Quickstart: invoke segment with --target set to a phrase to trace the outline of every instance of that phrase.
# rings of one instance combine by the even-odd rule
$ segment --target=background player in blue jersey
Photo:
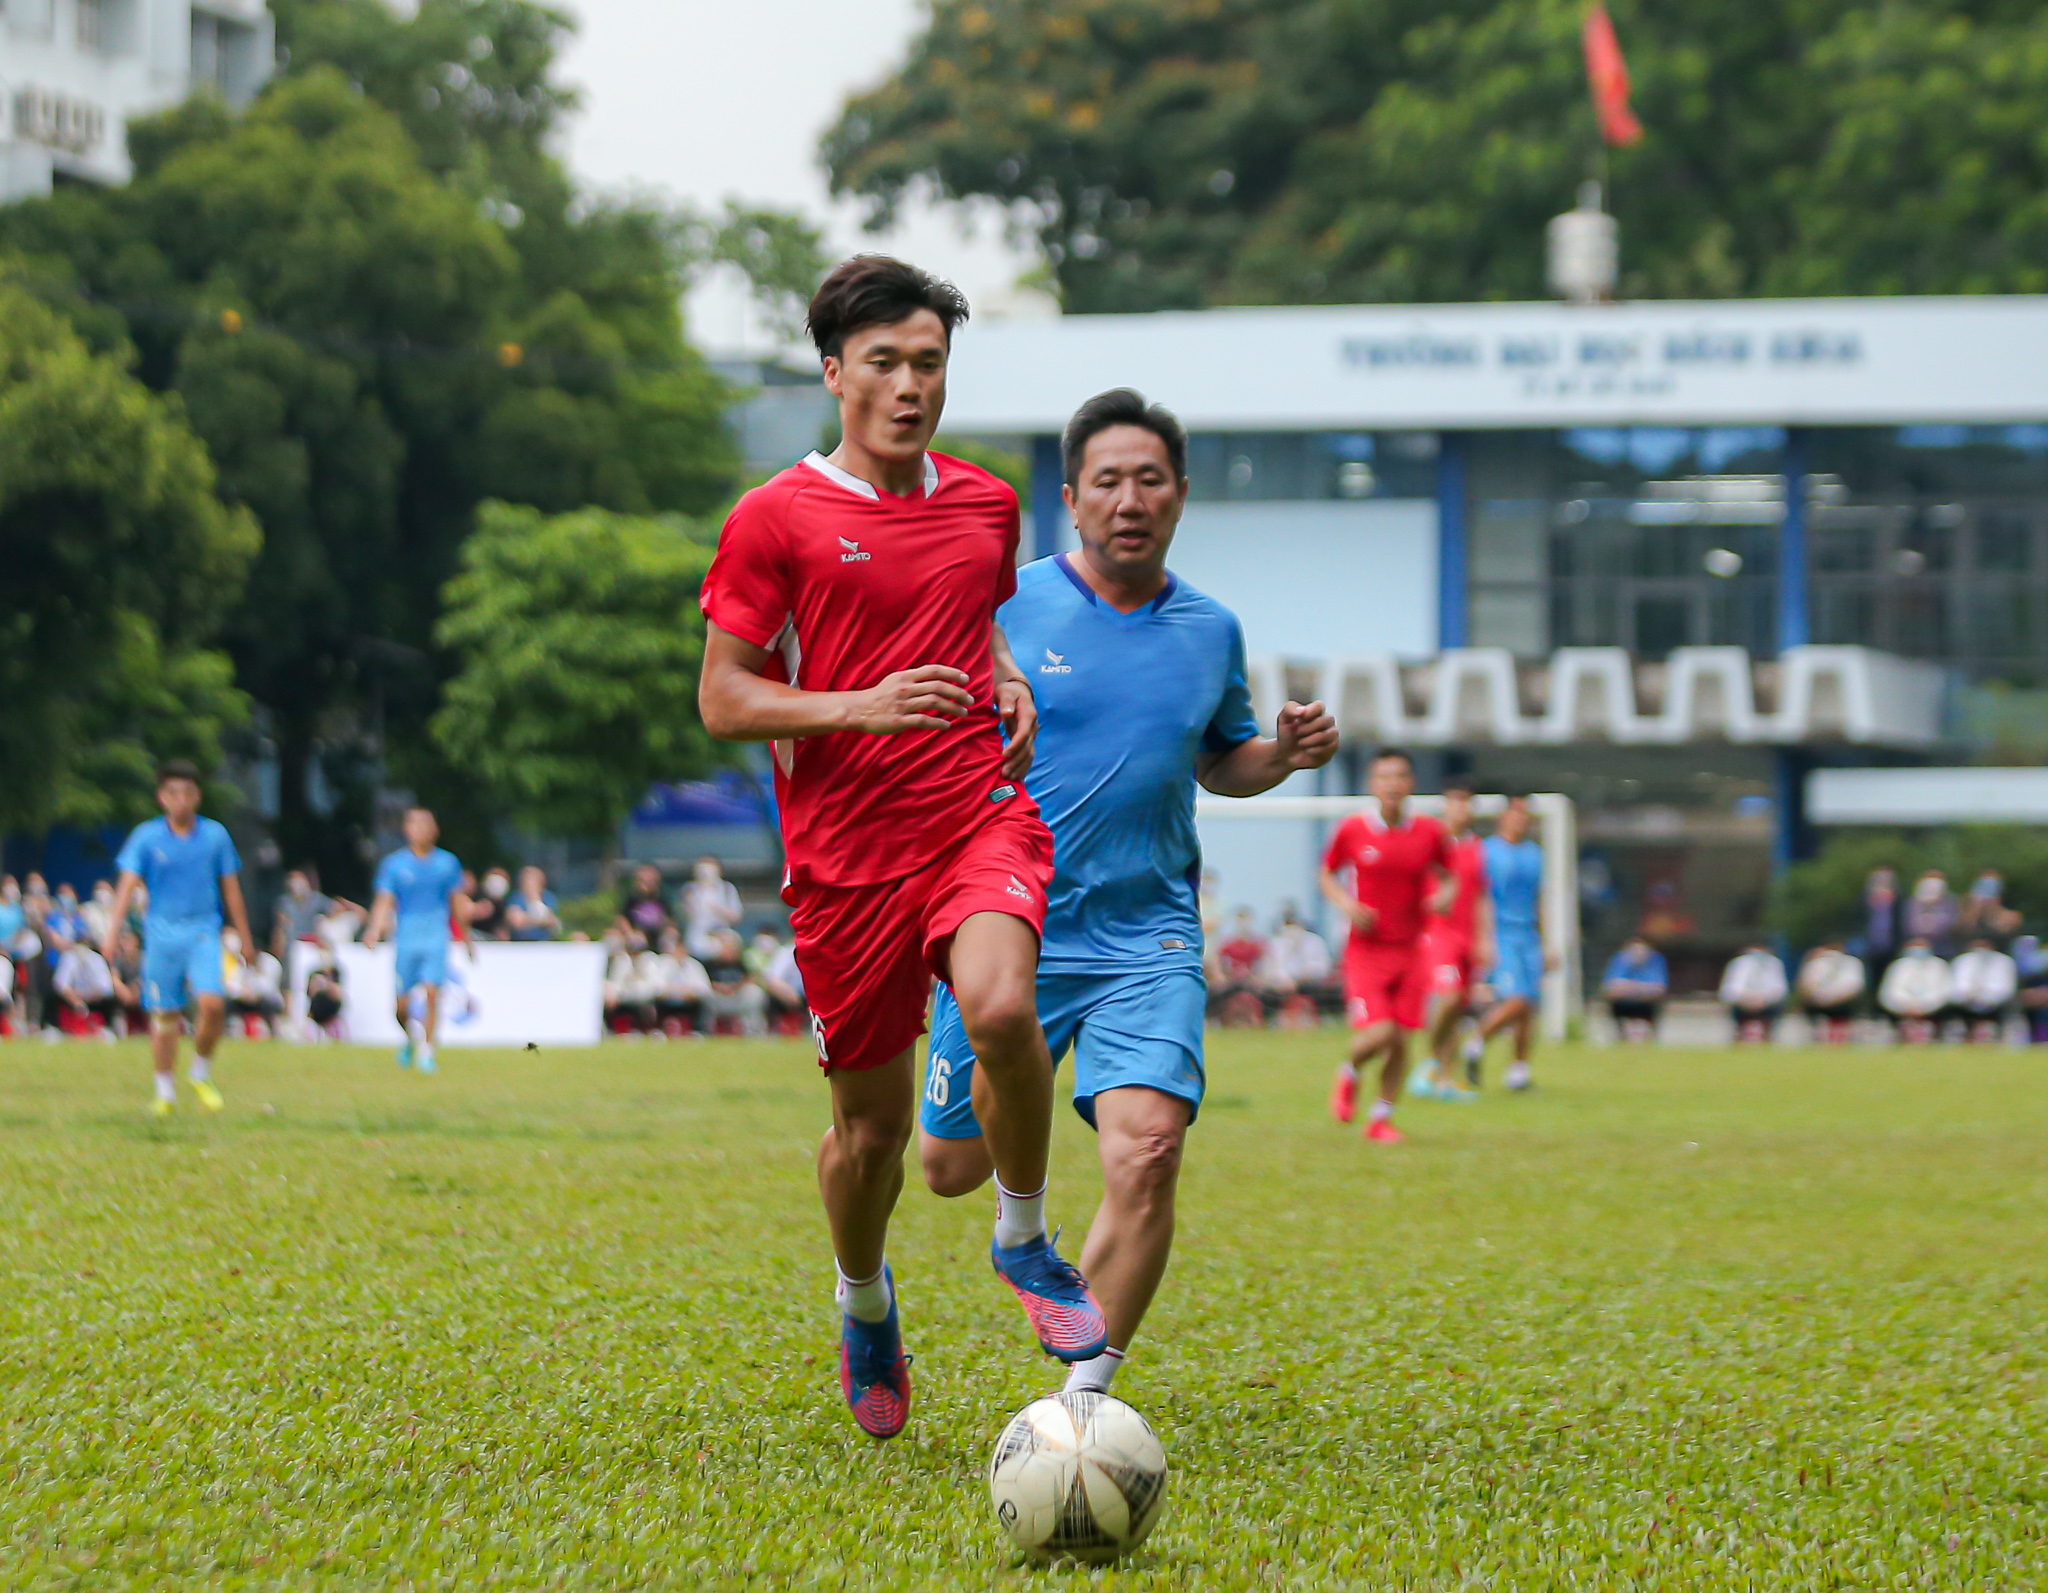
[[[1185,432],[1170,413],[1126,389],[1091,398],[1068,423],[1063,439],[1065,493],[1083,548],[1021,569],[1016,594],[998,613],[1016,659],[1031,676],[1040,715],[1030,787],[1055,838],[1055,868],[1037,977],[1038,1012],[1055,1060],[1074,1050],[1074,1106],[1096,1130],[1106,1190],[1081,1261],[1106,1317],[1108,1349],[1069,1370],[1068,1388],[1107,1388],[1164,1274],[1173,1235],[1175,1191],[1185,1133],[1202,1100],[1204,1005],[1194,783],[1223,795],[1252,796],[1335,755],[1336,725],[1320,703],[1285,705],[1272,738],[1259,738],[1250,706],[1241,628],[1229,610],[1170,575],[1165,558],[1187,497]],[[942,987],[935,1010],[921,1117],[921,1154],[928,1186],[944,1196],[962,1196],[988,1181],[993,1167],[974,1112],[984,1088],[951,993]]]
[[[225,1024],[222,936],[223,914],[231,918],[244,946],[253,945],[239,878],[239,856],[224,826],[198,814],[202,792],[196,767],[176,760],[159,768],[156,797],[164,815],[136,827],[117,855],[119,879],[101,954],[114,965],[130,902],[138,883],[147,889],[141,972],[143,1006],[150,1015],[155,1084],[152,1113],[165,1117],[175,1106],[174,1074],[180,1018],[188,1003],[197,1003],[194,1054],[187,1077],[203,1107],[218,1112],[225,1103],[211,1079],[211,1061]]]
[[[451,933],[457,931],[473,963],[476,956],[470,934],[470,901],[462,886],[462,867],[454,854],[437,846],[438,824],[430,810],[416,805],[406,812],[402,828],[407,845],[387,856],[378,868],[370,923],[363,937],[364,947],[375,948],[387,930],[392,930],[395,956],[394,990],[397,1020],[405,1038],[396,1057],[401,1068],[417,1066],[421,1072],[435,1072],[434,1050]],[[424,1015],[416,1030],[411,1021],[411,999],[416,990],[423,993]]]
[[[1466,1057],[1468,1082],[1477,1086],[1485,1044],[1503,1029],[1511,1030],[1513,1059],[1503,1080],[1511,1091],[1530,1087],[1530,1061],[1534,1024],[1548,961],[1543,943],[1540,905],[1544,858],[1541,846],[1529,837],[1535,823],[1525,795],[1510,795],[1496,832],[1483,843],[1486,875],[1493,909],[1496,955],[1490,983],[1499,1001],[1479,1025],[1477,1037]]]

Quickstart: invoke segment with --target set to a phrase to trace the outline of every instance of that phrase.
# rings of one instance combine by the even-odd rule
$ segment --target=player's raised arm
[[[864,691],[811,692],[767,677],[774,654],[707,621],[707,638],[700,681],[699,708],[706,729],[719,740],[760,741],[809,737],[849,731],[871,734],[898,734],[914,730],[943,729],[967,715],[973,704],[965,672],[940,664],[923,665],[890,674]]]
[[[1204,788],[1219,796],[1244,797],[1260,794],[1280,784],[1294,771],[1324,767],[1335,755],[1339,742],[1335,721],[1319,700],[1303,705],[1290,701],[1278,714],[1275,737],[1255,737],[1226,752],[1202,755],[1196,774]]]
[[[1037,726],[1036,700],[1027,678],[1017,664],[1000,622],[991,622],[991,652],[995,702],[1007,742],[1000,770],[1005,779],[1021,779],[1028,773],[1033,759]]]

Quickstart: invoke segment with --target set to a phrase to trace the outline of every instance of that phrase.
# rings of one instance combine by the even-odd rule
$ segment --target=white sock
[[[155,1092],[158,1100],[175,1104],[175,1090],[174,1075],[160,1072],[154,1074]]]
[[[1505,1083],[1510,1087],[1526,1084],[1530,1077],[1530,1068],[1528,1062],[1516,1061],[1509,1064],[1505,1072]]]
[[[1027,1195],[1019,1194],[1006,1188],[999,1179],[994,1182],[997,1193],[997,1211],[995,1225],[995,1243],[1008,1250],[1042,1236],[1046,1233],[1044,1211],[1047,1186],[1043,1184],[1037,1192]]]
[[[1369,1112],[1369,1121],[1377,1122],[1390,1120],[1394,1112],[1393,1104],[1383,1099],[1376,1098],[1371,1105]]]
[[[1062,1392],[1092,1391],[1107,1392],[1115,1375],[1125,1361],[1125,1352],[1108,1346],[1099,1356],[1071,1364]]]
[[[876,1323],[886,1320],[893,1297],[885,1265],[866,1280],[858,1281],[851,1279],[835,1260],[836,1287],[835,1301],[841,1313],[865,1322]]]
[[[1463,1059],[1469,1062],[1477,1061],[1483,1058],[1485,1048],[1482,1040],[1475,1034],[1467,1037],[1464,1043],[1462,1053]]]
[[[188,1078],[195,1083],[207,1082],[210,1078],[210,1068],[208,1058],[195,1054],[191,1059],[188,1070]]]
[[[435,1055],[434,1048],[431,1043],[423,1043],[419,1049],[419,1055],[422,1060],[430,1064],[434,1061]]]

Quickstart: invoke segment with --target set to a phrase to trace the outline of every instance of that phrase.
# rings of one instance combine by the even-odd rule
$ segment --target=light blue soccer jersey
[[[1249,698],[1243,635],[1236,617],[1219,603],[1172,577],[1160,597],[1128,616],[1098,599],[1062,554],[1020,569],[1016,594],[997,612],[1015,657],[1034,689],[1040,726],[1028,786],[1054,836],[1056,872],[1049,896],[1040,967],[1071,971],[1179,961],[1200,966],[1201,932],[1197,899],[1201,857],[1194,818],[1196,760],[1199,754],[1227,752],[1258,734]]]
[[[1485,867],[1496,924],[1503,928],[1535,930],[1539,921],[1539,906],[1543,873],[1543,850],[1537,842],[1526,840],[1514,844],[1495,834],[1483,840]]]
[[[388,892],[396,899],[395,939],[408,941],[435,940],[445,943],[449,937],[450,899],[461,883],[462,869],[458,859],[446,849],[436,848],[422,856],[405,846],[382,860],[373,887],[378,894]]]
[[[215,820],[199,817],[186,835],[180,836],[161,815],[134,828],[115,859],[118,870],[137,874],[149,891],[144,927],[207,926],[217,931],[222,925],[221,877],[239,874],[239,857],[227,829]]]

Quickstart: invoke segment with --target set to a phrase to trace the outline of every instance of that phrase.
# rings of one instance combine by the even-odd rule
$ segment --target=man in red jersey
[[[1411,1093],[1456,1101],[1476,1098],[1456,1082],[1454,1055],[1459,1024],[1467,1013],[1476,970],[1490,967],[1493,960],[1491,902],[1487,886],[1483,844],[1471,827],[1473,793],[1468,786],[1453,782],[1445,786],[1443,824],[1452,858],[1448,873],[1452,897],[1442,912],[1432,912],[1425,929],[1424,950],[1430,992],[1434,1003],[1427,1070],[1411,1087]]]
[[[1422,941],[1434,875],[1451,870],[1451,849],[1442,826],[1428,816],[1403,814],[1415,784],[1412,759],[1399,749],[1384,748],[1369,766],[1368,786],[1379,810],[1344,818],[1332,833],[1318,878],[1323,893],[1351,922],[1344,964],[1347,1009],[1356,1033],[1348,1059],[1339,1066],[1330,1109],[1339,1122],[1350,1122],[1355,1114],[1358,1070],[1378,1055],[1382,1058],[1379,1087],[1364,1134],[1370,1140],[1392,1143],[1404,1138],[1390,1122],[1406,1065],[1407,1034],[1423,1027],[1428,984]],[[1351,889],[1346,891],[1342,877],[1348,870]]]
[[[807,323],[841,413],[842,441],[829,457],[815,453],[743,497],[728,518],[701,596],[708,625],[699,706],[713,736],[773,742],[795,950],[834,1114],[819,1151],[818,1175],[837,1261],[842,1389],[859,1425],[876,1438],[902,1430],[910,1389],[885,1245],[919,1093],[912,1063],[934,975],[951,984],[978,1061],[972,1096],[997,1174],[995,1269],[1020,1297],[1044,1350],[1068,1362],[1102,1353],[1104,1318],[1082,1280],[1047,1241],[1044,1214],[1053,1070],[1035,1008],[1036,963],[1052,869],[1051,836],[1022,784],[1036,723],[1032,695],[993,618],[1012,591],[1020,530],[1015,492],[973,464],[927,451],[943,406],[951,335],[968,313],[957,289],[897,260],[862,255],[835,268],[812,299]]]

